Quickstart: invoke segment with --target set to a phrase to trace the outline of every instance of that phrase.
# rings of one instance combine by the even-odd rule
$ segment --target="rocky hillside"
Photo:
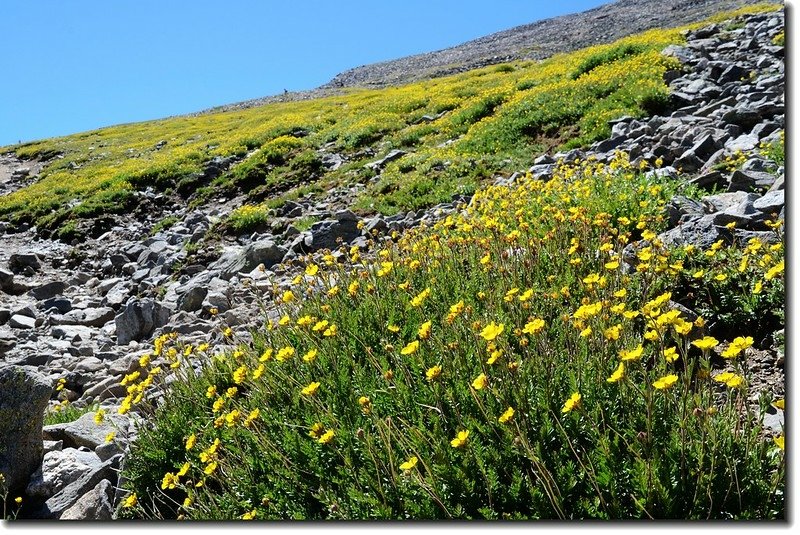
[[[168,435],[153,423],[136,426],[167,393],[153,381],[174,382],[182,365],[200,369],[212,353],[264,350],[264,333],[292,321],[283,307],[293,301],[298,280],[313,280],[320,266],[348,266],[356,271],[412,229],[446,225],[480,210],[491,194],[479,188],[491,184],[504,193],[561,180],[570,173],[640,172],[642,191],[671,195],[647,220],[659,233],[631,229],[631,242],[601,270],[634,276],[646,267],[656,243],[677,251],[723,252],[723,261],[711,260],[678,281],[662,304],[724,342],[715,351],[728,352],[742,333],[752,337],[746,349],[749,396],[737,410],[784,398],[781,224],[784,219],[784,16],[777,12],[744,15],[688,29],[678,38],[653,36],[581,53],[559,64],[566,74],[556,82],[519,64],[413,88],[393,102],[383,93],[363,93],[364,102],[385,98],[380,111],[394,124],[393,109],[412,114],[398,126],[364,124],[375,115],[370,107],[350,125],[346,114],[317,123],[304,122],[327,108],[359,110],[360,101],[323,101],[318,109],[276,108],[277,124],[263,140],[250,138],[272,116],[230,115],[213,117],[223,134],[207,138],[212,123],[160,122],[19,147],[0,156],[0,192],[8,221],[0,223],[0,370],[0,389],[0,415],[17,414],[24,424],[0,417],[0,467],[12,496],[21,496],[20,517],[106,519],[136,506],[129,489],[160,495],[163,471],[178,472],[183,463],[156,452],[163,465],[146,474],[147,451],[130,461],[130,448],[138,434],[151,428],[149,445]],[[574,36],[568,47],[581,47],[598,25],[608,41],[617,35],[608,20],[627,20],[625,33],[663,21],[663,3],[633,0],[491,36],[456,49],[344,73],[332,85],[399,84],[401,71],[421,77],[444,75],[443,64],[459,63],[458,70],[520,56],[526,33],[536,33],[542,55],[552,53],[559,33]],[[528,144],[516,145],[534,127],[514,131],[502,117],[516,117],[523,104],[529,117],[539,112],[523,98],[537,96],[548,109],[555,100],[539,86],[563,86],[577,99],[574,82],[595,86],[631,70],[631,54],[643,65],[658,65],[651,93],[614,93],[616,107],[583,110],[574,123],[551,115],[540,121]],[[677,2],[668,22],[694,20],[735,2]],[[453,86],[470,105],[420,104],[419,94]],[[757,435],[782,438],[783,406],[762,415]],[[61,196],[51,213],[30,190],[55,177]],[[735,279],[737,272],[760,279],[748,302],[727,299],[752,279]],[[176,513],[171,500],[154,500],[137,511],[143,515]],[[714,375],[743,371],[715,354]],[[41,449],[41,414],[27,414],[22,407],[48,406]],[[130,462],[134,487],[123,485],[116,471]],[[152,349],[171,343],[171,332],[180,339],[182,354]],[[476,155],[497,145],[494,168]],[[667,272],[694,260],[671,257]],[[595,103],[610,94],[603,85],[600,97],[588,92],[585,101]],[[185,428],[171,451],[184,453]],[[593,284],[572,288],[594,299]],[[515,249],[494,252],[513,264]],[[499,87],[472,85],[494,77]],[[229,119],[248,135],[236,138]],[[469,189],[452,177],[475,179]],[[23,389],[31,395],[23,398],[8,392]],[[218,140],[231,145],[217,154]],[[484,164],[486,175],[469,175]],[[597,263],[597,250],[583,260]],[[659,106],[639,106],[652,98]],[[584,141],[566,146],[569,137]],[[387,340],[376,338],[375,350]]]
[[[666,2],[659,0],[618,0],[584,12],[552,18],[502,31],[446,49],[353,68],[337,75],[322,88],[357,87],[381,87],[452,74],[490,65],[518,60],[540,60],[558,53],[568,52],[594,44],[611,42],[624,36],[654,28],[672,27],[702,20],[716,13],[749,4],[755,4],[758,0],[677,0]]]

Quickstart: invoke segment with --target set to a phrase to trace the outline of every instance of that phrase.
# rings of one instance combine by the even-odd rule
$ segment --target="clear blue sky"
[[[0,87],[0,146],[93,129],[98,127],[175,115],[289,90],[311,89],[326,82],[339,72],[360,65],[443,48],[507,28],[562,14],[582,11],[605,3],[609,0],[543,1],[515,0],[404,0],[400,1],[262,0],[2,0],[0,46],[4,57]]]

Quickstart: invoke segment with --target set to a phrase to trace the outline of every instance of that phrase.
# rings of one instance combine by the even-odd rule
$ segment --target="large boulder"
[[[267,269],[281,261],[286,253],[286,249],[276,244],[271,240],[261,240],[242,248],[231,249],[224,253],[217,262],[210,266],[209,271],[219,271],[218,277],[225,280],[229,280],[235,275],[242,272],[248,272],[263,264]]]
[[[43,446],[42,431],[44,411],[52,392],[52,386],[42,375],[27,368],[15,366],[2,366],[0,370],[0,471],[5,477],[5,484],[11,495],[19,495],[25,488],[31,474],[35,472],[43,461]]]
[[[121,313],[116,316],[115,320],[118,345],[124,345],[134,340],[139,341],[148,337],[153,333],[155,329],[167,324],[171,313],[170,309],[151,299],[144,299],[130,302],[126,305]]]

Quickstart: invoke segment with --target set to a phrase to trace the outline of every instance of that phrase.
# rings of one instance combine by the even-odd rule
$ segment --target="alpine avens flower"
[[[472,383],[472,387],[477,390],[480,390],[486,387],[488,383],[488,377],[483,373],[482,373],[474,379]]]
[[[469,430],[464,430],[459,432],[458,432],[456,437],[450,441],[453,448],[460,448],[464,446],[467,442],[469,434]]]
[[[709,350],[717,346],[720,343],[717,339],[710,336],[705,336],[704,338],[693,341],[692,344],[702,350],[705,351]]]
[[[415,353],[419,348],[420,343],[418,340],[414,340],[408,344],[401,350],[401,354],[404,355],[409,355]]]
[[[416,466],[418,462],[418,458],[415,456],[411,456],[407,461],[401,464],[400,464],[399,468],[404,471],[406,471],[406,472],[411,470]]]
[[[480,336],[489,341],[493,341],[499,335],[503,332],[504,328],[504,324],[496,324],[495,322],[491,322],[481,331]]]
[[[575,392],[567,399],[562,408],[562,413],[567,413],[573,410],[579,406],[582,398],[581,393]]]
[[[320,386],[320,382],[312,382],[301,390],[301,394],[305,396],[314,396],[317,392]]]
[[[754,342],[753,338],[748,336],[749,337],[738,337],[733,340],[726,350],[721,353],[724,358],[733,358],[739,355],[743,351],[748,348],[752,346]]]
[[[508,407],[498,419],[499,423],[506,423],[510,421],[513,417],[515,413],[514,409],[512,407]]]
[[[666,389],[670,387],[678,380],[678,376],[674,374],[671,374],[660,378],[653,383],[653,387],[660,390]]]
[[[615,383],[619,381],[624,378],[625,372],[625,367],[624,362],[620,362],[618,366],[611,376],[605,380],[610,383]]]

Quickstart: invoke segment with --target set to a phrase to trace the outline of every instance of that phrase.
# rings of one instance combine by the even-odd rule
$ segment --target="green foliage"
[[[82,416],[88,413],[97,411],[99,405],[95,404],[82,407],[77,407],[68,403],[63,403],[54,407],[48,408],[45,412],[43,426],[73,422]]]
[[[152,418],[134,445],[125,475],[139,502],[130,517],[212,519],[471,519],[783,518],[786,467],[780,449],[762,436],[761,419],[770,399],[751,403],[743,358],[728,361],[744,383],[730,388],[712,378],[712,354],[691,344],[707,330],[668,314],[667,304],[697,263],[710,258],[709,277],[730,276],[730,257],[749,256],[753,263],[726,292],[745,296],[754,281],[763,281],[763,292],[783,292],[779,247],[768,260],[758,251],[716,247],[714,259],[698,251],[671,250],[653,243],[653,235],[662,228],[664,204],[679,186],[669,180],[640,175],[621,157],[605,169],[590,162],[559,168],[551,182],[522,179],[516,188],[492,187],[477,191],[468,212],[410,232],[366,256],[343,247],[344,264],[309,265],[292,286],[263,297],[279,304],[280,321],[268,318],[252,341],[222,355],[214,348],[197,349],[205,367],[197,376],[179,339],[173,354],[157,344],[156,352],[174,360],[181,375],[158,408],[142,407]],[[649,239],[633,274],[620,271],[618,261],[629,240]],[[743,325],[729,336],[756,335],[759,326]],[[610,380],[622,362],[625,374],[614,383]],[[674,361],[663,356],[668,347],[676,348]],[[637,346],[641,356],[620,360]]]
[[[161,231],[169,228],[179,221],[179,218],[176,216],[167,216],[154,224],[149,234],[152,236]]]
[[[616,62],[629,56],[634,56],[643,53],[648,47],[643,43],[622,43],[624,44],[614,45],[606,48],[602,48],[597,52],[584,59],[571,74],[571,78],[574,80],[583,75],[602,65]]]

